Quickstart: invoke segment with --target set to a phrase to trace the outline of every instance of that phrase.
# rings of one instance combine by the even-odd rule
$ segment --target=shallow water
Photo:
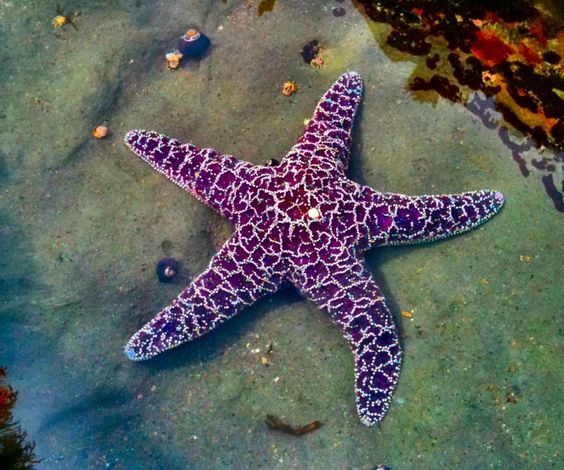
[[[428,101],[410,92],[406,86],[418,63],[409,54],[399,55],[384,44],[390,26],[367,19],[359,5],[344,1],[148,1],[64,2],[65,11],[81,10],[76,26],[55,30],[51,24],[56,9],[46,1],[0,1],[0,301],[0,366],[7,366],[10,382],[19,393],[14,414],[35,444],[40,468],[373,468],[381,463],[393,468],[556,468],[564,464],[560,454],[562,382],[560,378],[561,337],[562,216],[546,193],[540,171],[525,178],[497,128],[488,128],[472,109],[437,96]],[[137,159],[123,144],[123,135],[132,128],[153,129],[204,147],[210,146],[257,164],[283,156],[296,139],[322,93],[344,70],[358,70],[365,82],[364,101],[356,121],[351,178],[380,190],[415,194],[448,193],[492,187],[506,194],[505,208],[491,222],[461,237],[425,246],[377,249],[366,260],[385,293],[403,338],[404,364],[392,405],[380,427],[366,428],[357,417],[354,400],[352,355],[345,341],[318,308],[290,289],[265,299],[210,335],[144,363],[129,363],[122,348],[131,335],[199,273],[232,230],[227,222]],[[200,63],[185,62],[179,71],[167,70],[163,54],[174,48],[178,35],[195,25],[211,37],[213,48]],[[299,425],[320,419],[322,428],[301,438],[269,430],[264,421],[268,413]],[[159,283],[153,269],[164,255],[180,260],[180,272],[172,285]],[[325,66],[318,70],[304,63],[299,50],[314,37],[322,43]],[[528,163],[545,158],[561,163],[555,149],[531,147],[521,153]],[[105,122],[112,133],[103,141],[90,137],[92,127]],[[283,81],[296,80],[300,90],[288,99],[279,92]],[[270,365],[266,368],[260,361],[271,344]],[[509,129],[513,142],[527,142],[519,132]]]

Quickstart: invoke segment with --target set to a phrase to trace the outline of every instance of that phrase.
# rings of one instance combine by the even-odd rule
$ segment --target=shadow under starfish
[[[354,354],[357,409],[362,422],[367,425],[378,423],[387,411],[400,371],[401,351],[396,328],[382,294],[365,265],[363,253],[373,247],[418,243],[441,239],[467,231],[486,221],[499,211],[504,201],[502,193],[486,190],[450,195],[413,196],[379,192],[350,180],[345,176],[350,156],[352,124],[362,95],[362,80],[356,72],[349,72],[342,75],[324,95],[299,140],[277,167],[260,167],[212,149],[202,149],[153,132],[133,130],[124,139],[129,148],[158,171],[231,221],[235,227],[233,235],[212,259],[208,267],[171,304],[160,312],[131,338],[125,349],[128,358],[135,361],[144,360],[205,334],[267,294],[273,293],[288,283],[294,284],[304,296],[316,302],[340,328]]]

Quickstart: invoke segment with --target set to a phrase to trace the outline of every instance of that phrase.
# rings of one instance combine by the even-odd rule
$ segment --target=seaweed
[[[274,415],[268,414],[266,417],[266,423],[269,428],[275,430],[279,431],[296,436],[301,436],[305,434],[309,433],[321,427],[321,422],[317,420],[305,425],[301,426],[293,426],[286,423],[281,420],[281,419]]]
[[[0,368],[0,468],[5,469],[33,469],[33,465],[39,463],[34,454],[35,443],[28,441],[26,432],[22,430],[19,424],[13,420],[13,416],[12,411],[16,403],[17,398],[17,394],[11,386],[7,385],[6,380],[7,373],[5,368]]]

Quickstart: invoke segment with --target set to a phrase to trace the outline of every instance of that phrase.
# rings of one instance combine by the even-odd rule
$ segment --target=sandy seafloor
[[[51,25],[56,6],[44,0],[1,0],[0,5],[0,365],[8,367],[10,382],[19,392],[15,414],[35,444],[43,469],[111,468],[136,469],[298,468],[369,469],[383,463],[394,469],[562,468],[562,334],[562,218],[546,195],[539,178],[523,178],[504,143],[464,107],[439,99],[436,104],[418,102],[405,89],[414,64],[408,60],[391,61],[378,44],[389,29],[386,25],[370,25],[352,4],[326,1],[279,1],[272,12],[257,16],[258,1],[64,1],[67,11],[81,9],[77,32],[68,26],[57,38]],[[232,231],[228,223],[138,160],[121,142],[131,128],[155,129],[201,146],[211,146],[257,164],[286,154],[325,89],[345,70],[360,71],[366,84],[364,104],[357,119],[351,176],[380,190],[420,194],[494,188],[506,194],[506,206],[492,221],[465,236],[427,246],[379,249],[369,254],[367,262],[385,293],[403,336],[404,366],[390,412],[378,428],[367,428],[358,420],[354,402],[352,354],[338,331],[316,307],[289,290],[267,298],[205,338],[145,363],[130,363],[122,352],[126,340],[206,266],[211,256]],[[163,55],[189,25],[203,29],[215,44],[207,59],[172,73],[163,65]],[[320,419],[323,428],[300,438],[268,430],[263,420],[271,412],[297,425]],[[313,37],[324,43],[327,66],[319,71],[305,64],[298,51]],[[181,273],[172,285],[158,283],[154,271],[155,263],[166,254],[181,261]],[[98,142],[89,135],[93,126],[105,122],[112,129],[110,138]],[[301,88],[292,98],[281,96],[280,85],[294,79]],[[259,362],[272,341],[271,366]],[[345,7],[344,17],[333,17],[332,6]],[[414,311],[412,320],[399,315],[404,310]]]

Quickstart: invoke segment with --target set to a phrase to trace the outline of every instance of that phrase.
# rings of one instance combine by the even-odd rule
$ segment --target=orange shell
[[[297,84],[293,81],[288,81],[290,82],[285,82],[282,87],[282,94],[285,96],[290,96],[297,92],[298,88]]]
[[[95,138],[99,139],[103,139],[107,137],[109,133],[109,129],[105,126],[101,125],[96,127],[92,130],[92,134]]]

